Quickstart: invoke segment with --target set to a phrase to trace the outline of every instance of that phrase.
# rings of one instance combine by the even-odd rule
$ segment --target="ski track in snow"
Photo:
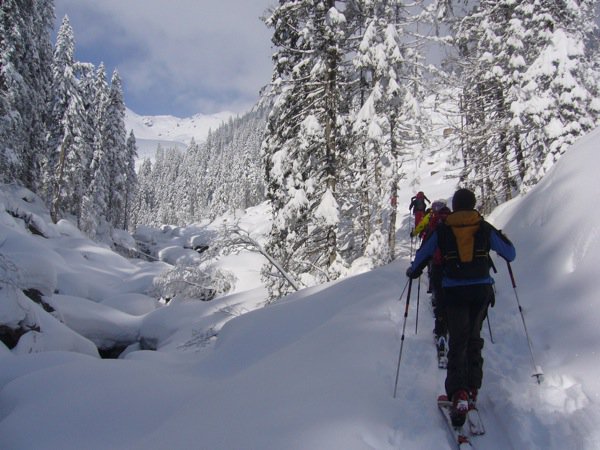
[[[456,449],[446,425],[439,412],[436,401],[438,395],[444,393],[444,384],[446,371],[437,367],[436,350],[433,339],[434,320],[429,296],[427,293],[426,278],[424,275],[421,279],[421,297],[417,300],[418,286],[414,282],[406,323],[406,330],[398,384],[397,402],[398,413],[425,410],[429,421],[422,424],[412,423],[405,417],[399,418],[394,428],[389,434],[389,444],[391,449],[413,448],[441,449],[446,448]],[[474,448],[479,449],[491,448],[520,450],[524,447],[514,447],[510,440],[510,433],[494,409],[494,405],[486,391],[484,380],[480,410],[486,429],[486,435],[471,437]],[[400,311],[393,317],[398,354],[400,349],[406,297],[406,292],[400,302],[396,301],[389,308]],[[395,373],[391,373],[387,375],[391,383],[390,391],[392,394]],[[372,445],[372,449],[382,449],[387,447]],[[404,432],[408,429],[413,430],[409,437]],[[418,323],[417,328],[417,304],[419,304]],[[428,403],[423,404],[423,398],[429,399]],[[407,446],[407,441],[416,446]],[[386,370],[390,370],[389,363]]]

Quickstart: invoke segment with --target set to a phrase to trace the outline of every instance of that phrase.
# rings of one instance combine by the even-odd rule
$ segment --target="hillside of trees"
[[[259,108],[240,117],[230,120],[214,131],[210,132],[205,142],[199,143],[192,141],[184,152],[174,148],[158,148],[153,163],[149,158],[143,161],[138,172],[138,190],[132,209],[132,220],[134,224],[157,226],[164,224],[183,225],[194,223],[207,218],[212,219],[232,209],[244,209],[261,203],[265,198],[264,177],[260,162],[260,148],[265,128],[267,109]]]
[[[275,52],[271,94],[277,99],[269,117],[263,148],[268,200],[272,203],[274,220],[268,250],[289,271],[310,284],[337,278],[354,259],[367,254],[378,265],[394,258],[396,222],[396,199],[398,180],[405,175],[404,163],[435,150],[431,137],[436,135],[435,113],[444,115],[453,153],[461,168],[456,183],[475,190],[484,213],[536,183],[575,139],[598,124],[598,56],[595,1],[565,2],[543,2],[538,0],[420,1],[409,3],[397,0],[282,0],[265,21],[272,30]],[[268,278],[271,295],[278,296],[292,289],[279,277]],[[427,53],[434,48],[448,56],[435,66],[427,63]],[[445,111],[432,107],[431,96],[438,97]],[[265,276],[273,271],[267,266]]]
[[[92,237],[103,237],[113,228],[128,228],[130,206],[136,187],[135,161],[136,155],[135,137],[126,133],[124,121],[125,107],[120,77],[116,70],[108,83],[104,67],[79,62],[74,59],[75,39],[68,18],[64,17],[54,45],[50,42],[54,19],[54,3],[50,0],[29,1],[7,0],[1,4],[0,37],[0,182],[21,184],[38,194],[46,201],[55,221],[69,217],[84,231]]]
[[[342,277],[357,258],[368,258],[375,267],[395,258],[398,182],[407,176],[407,161],[418,161],[446,146],[458,170],[456,183],[475,190],[484,213],[536,184],[574,141],[597,125],[600,111],[596,0],[544,2],[539,0],[433,0],[407,3],[399,0],[282,0],[263,19],[271,31],[274,48],[272,78],[257,109],[213,131],[205,143],[192,142],[186,152],[159,148],[154,162],[144,161],[135,174],[135,137],[125,131],[123,95],[118,72],[107,82],[104,68],[73,60],[75,39],[66,17],[54,45],[50,39],[54,15],[53,0],[4,0],[0,7],[0,182],[22,184],[40,195],[51,209],[53,219],[72,218],[89,236],[101,238],[113,228],[133,229],[138,225],[185,224],[268,200],[272,208],[272,228],[265,250],[279,266],[265,265],[262,275],[273,299],[296,288],[279,274],[283,270],[302,287]],[[431,54],[445,55],[432,61]]]

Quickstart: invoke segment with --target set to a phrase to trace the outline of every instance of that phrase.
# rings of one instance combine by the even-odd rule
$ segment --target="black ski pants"
[[[481,387],[483,375],[483,365],[482,350],[485,342],[480,336],[483,322],[486,318],[488,306],[494,297],[493,286],[488,284],[453,287],[444,289],[445,295],[445,306],[449,336],[449,345],[447,374],[445,384],[446,393],[450,399],[455,392],[459,390],[477,389]]]
[[[432,264],[429,269],[430,281],[432,292],[432,302],[434,317],[435,317],[434,334],[437,337],[447,335],[447,323],[444,299],[444,291],[442,287],[442,270],[441,266]]]

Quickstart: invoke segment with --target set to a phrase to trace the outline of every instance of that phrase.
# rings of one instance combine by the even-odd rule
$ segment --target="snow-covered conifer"
[[[25,2],[14,0],[7,0],[0,2],[0,181],[17,181],[32,189],[38,189],[41,183],[41,168],[46,152],[45,142],[47,111],[47,98],[50,86],[51,48],[50,37],[53,21],[53,3],[49,0],[41,0],[33,2]]]
[[[137,157],[137,148],[135,136],[133,130],[131,130],[126,142],[126,146],[125,167],[124,166],[125,176],[124,193],[123,222],[121,226],[124,230],[128,230],[131,222],[130,218],[132,213],[133,204],[133,200],[136,194],[137,184],[137,176],[135,168],[135,165]]]
[[[309,284],[337,277],[339,266],[344,264],[338,245],[339,219],[339,205],[336,199],[339,174],[339,161],[342,151],[340,147],[340,129],[344,107],[342,91],[345,74],[343,64],[346,55],[348,34],[346,18],[333,1],[300,0],[281,3],[267,20],[267,24],[273,28],[273,42],[277,48],[274,59],[272,88],[279,97],[270,115],[263,148],[267,174],[268,195],[273,205],[274,223],[268,248],[282,264],[285,270]],[[271,295],[275,297],[285,292],[286,288],[275,278],[270,284]],[[272,273],[267,266],[265,274]]]
[[[107,193],[107,201],[106,220],[115,227],[122,226],[124,218],[127,167],[129,162],[126,145],[125,114],[125,107],[121,82],[119,73],[115,70],[112,74],[104,121],[101,125],[101,144],[107,156],[106,161],[107,165],[106,170],[108,186]]]
[[[594,68],[593,48],[588,45],[596,29],[593,18],[594,1],[548,3],[540,0],[525,0],[517,2],[510,0],[482,0],[457,21],[456,35],[462,90],[460,105],[463,122],[461,133],[461,150],[464,161],[463,182],[477,188],[483,208],[487,211],[537,181],[576,138],[598,123],[598,101],[597,72]]]
[[[74,47],[74,36],[68,17],[64,16],[58,35],[55,48],[52,69],[51,125],[49,129],[48,143],[50,152],[46,167],[46,179],[49,198],[51,202],[51,211],[54,220],[58,220],[62,212],[72,212],[70,207],[73,193],[79,192],[80,188],[73,186],[72,182],[82,183],[81,173],[86,164],[82,164],[80,159],[82,155],[87,155],[82,128],[85,121],[84,117],[85,111],[78,87],[78,82],[75,76]],[[75,175],[78,179],[73,179],[71,174]],[[73,201],[78,204],[78,200]]]
[[[394,257],[395,240],[397,187],[399,179],[403,176],[401,170],[403,159],[420,147],[428,133],[429,120],[423,112],[424,84],[426,80],[423,74],[419,39],[409,36],[408,29],[414,28],[415,18],[399,1],[368,1],[362,5],[364,29],[353,60],[354,67],[360,72],[360,90],[355,95],[357,105],[361,108],[353,115],[351,157],[348,162],[349,178],[354,185],[354,195],[348,196],[357,202],[354,208],[356,221],[354,241],[359,247],[359,256],[363,256],[367,246],[371,246],[369,254],[374,255],[373,245],[369,243],[373,232],[387,236],[387,242],[376,237],[375,242],[386,242],[385,246],[378,249],[377,261],[386,261]]]

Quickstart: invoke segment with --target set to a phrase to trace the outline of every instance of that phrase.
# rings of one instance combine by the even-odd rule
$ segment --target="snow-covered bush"
[[[217,296],[229,292],[234,286],[234,276],[229,272],[213,267],[205,268],[177,266],[154,279],[154,288],[150,294],[155,297],[170,300],[176,297],[207,301],[211,300]]]
[[[28,235],[17,231],[4,228],[0,233],[0,281],[17,287],[21,289],[34,289],[45,295],[51,295],[57,287],[57,280],[56,263],[59,256],[52,250],[40,245]],[[35,258],[30,257],[35,254]]]

